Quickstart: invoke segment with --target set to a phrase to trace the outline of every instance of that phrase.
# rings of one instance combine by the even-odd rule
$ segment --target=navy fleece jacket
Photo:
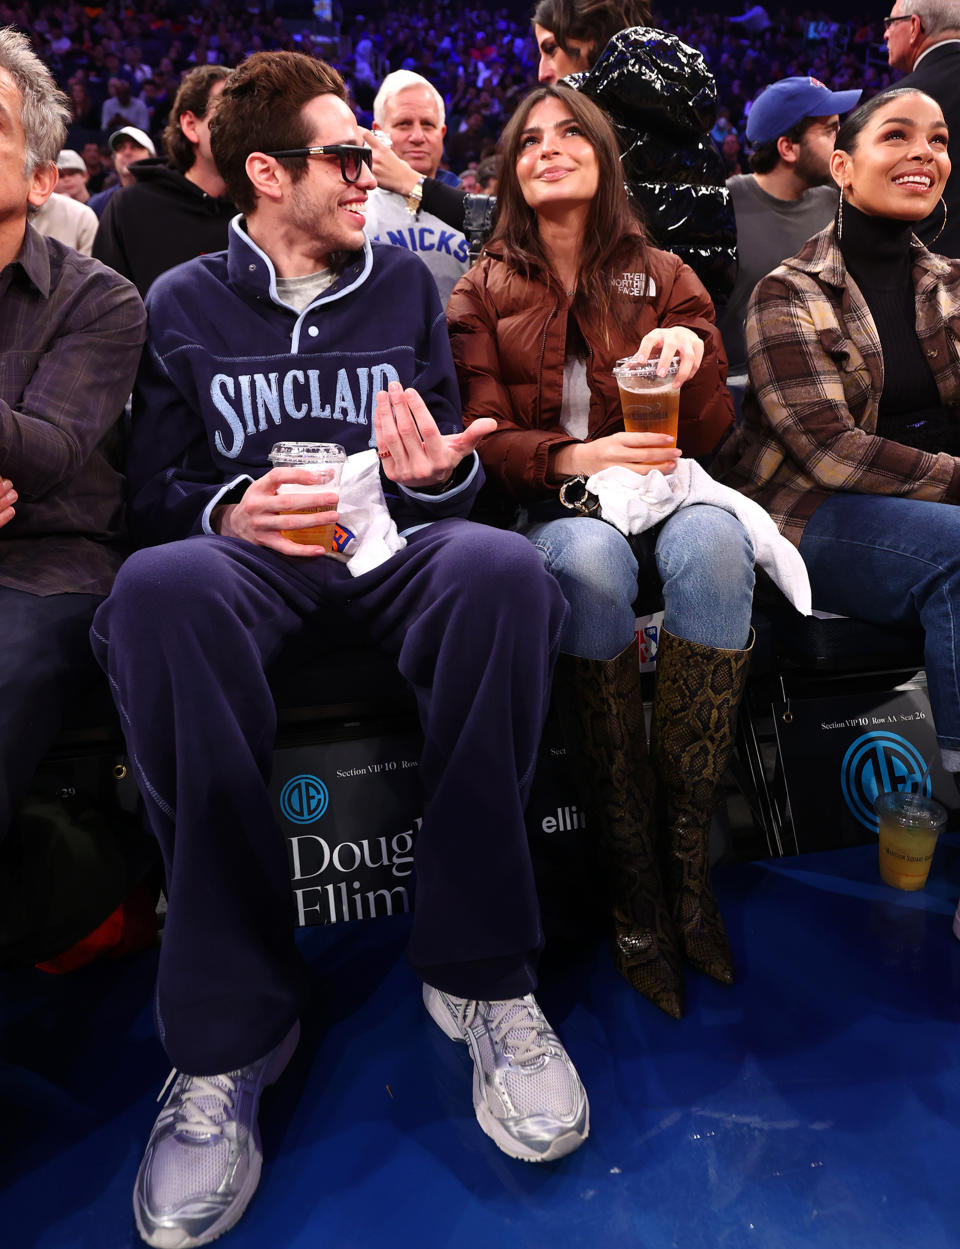
[[[131,528],[136,542],[148,545],[210,531],[210,515],[215,505],[237,501],[251,481],[269,470],[268,452],[279,441],[337,441],[351,454],[374,445],[373,410],[376,393],[394,379],[418,390],[443,434],[462,430],[458,389],[443,313],[430,272],[418,258],[400,248],[369,244],[351,256],[339,277],[302,314],[279,300],[273,264],[244,231],[239,216],[231,222],[228,250],[194,259],[167,272],[154,284],[148,297],[148,339],[135,391],[127,462]],[[399,487],[382,476],[388,506],[401,532],[442,517],[467,515],[483,479],[475,453],[461,462],[452,487],[439,497]]]

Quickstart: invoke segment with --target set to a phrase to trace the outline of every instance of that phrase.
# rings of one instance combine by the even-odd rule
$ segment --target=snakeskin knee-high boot
[[[722,983],[733,983],[734,973],[730,945],[709,878],[708,839],[717,790],[732,750],[738,709],[746,681],[753,638],[746,650],[720,650],[681,639],[662,629],[659,638],[651,747],[664,821],[664,875],[671,911],[685,958],[697,969]]]
[[[675,1019],[683,1016],[683,963],[666,900],[654,837],[655,782],[647,751],[637,652],[633,644],[609,662],[561,657],[556,688],[571,752],[591,830],[595,829],[614,923],[614,958],[619,971],[634,988]]]

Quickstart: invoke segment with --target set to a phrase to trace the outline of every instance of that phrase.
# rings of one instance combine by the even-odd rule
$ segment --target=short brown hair
[[[184,175],[196,161],[195,147],[184,134],[180,126],[179,117],[186,112],[192,112],[199,121],[207,115],[210,94],[214,85],[228,77],[231,71],[222,65],[203,65],[193,69],[184,76],[171,107],[168,122],[163,132],[162,141],[170,162]]]
[[[800,144],[807,131],[820,119],[816,115],[803,118],[775,138],[755,147],[749,158],[749,167],[754,174],[765,174],[774,170],[782,159],[778,149],[778,144],[781,137],[795,144]]]
[[[303,108],[319,95],[331,94],[346,102],[346,87],[337,71],[324,62],[302,53],[278,51],[255,53],[233,71],[211,126],[211,146],[214,159],[231,199],[242,213],[254,211],[257,197],[246,171],[246,159],[252,153],[307,147],[313,138],[302,115]],[[303,178],[307,168],[307,158],[285,160],[285,165],[294,183]]]

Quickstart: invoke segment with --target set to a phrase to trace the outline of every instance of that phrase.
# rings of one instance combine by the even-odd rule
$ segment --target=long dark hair
[[[598,188],[589,208],[579,262],[578,289],[605,321],[613,306],[611,284],[607,279],[627,249],[645,270],[647,244],[642,227],[627,198],[616,135],[604,113],[589,98],[569,88],[551,85],[534,89],[519,105],[501,136],[502,157],[497,194],[497,224],[486,249],[499,254],[516,270],[528,277],[538,272],[555,282],[540,239],[536,215],[523,196],[516,168],[522,135],[533,107],[548,99],[558,99],[581,128],[596,154],[598,166]]]
[[[620,31],[635,26],[648,26],[650,22],[650,7],[646,0],[538,0],[532,16],[532,22],[551,32],[556,42],[564,51],[568,51],[567,40],[571,38],[593,44],[587,53],[587,65],[591,66],[603,50],[611,37]]]

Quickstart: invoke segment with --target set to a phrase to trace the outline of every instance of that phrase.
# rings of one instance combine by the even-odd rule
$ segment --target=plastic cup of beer
[[[292,493],[306,494],[315,493],[336,493],[339,489],[343,468],[347,458],[346,450],[340,444],[309,442],[282,442],[274,445],[268,456],[274,467],[293,467],[309,469],[319,475],[317,482],[309,484],[283,483],[277,487],[277,494]],[[332,523],[280,531],[288,540],[305,545],[321,545],[329,551],[333,549],[333,536],[335,525]],[[296,509],[291,515],[331,510],[330,504],[311,508]]]
[[[901,890],[915,891],[925,887],[938,836],[944,827],[948,813],[940,803],[917,794],[895,792],[878,795],[873,805],[879,821],[879,866],[882,879],[888,884]]]
[[[641,364],[627,358],[619,361],[613,370],[619,389],[625,432],[631,433],[642,432],[668,434],[675,446],[677,438],[680,391],[674,385],[680,362],[677,355],[669,363],[666,375],[662,377],[656,374],[661,360],[655,358]]]

